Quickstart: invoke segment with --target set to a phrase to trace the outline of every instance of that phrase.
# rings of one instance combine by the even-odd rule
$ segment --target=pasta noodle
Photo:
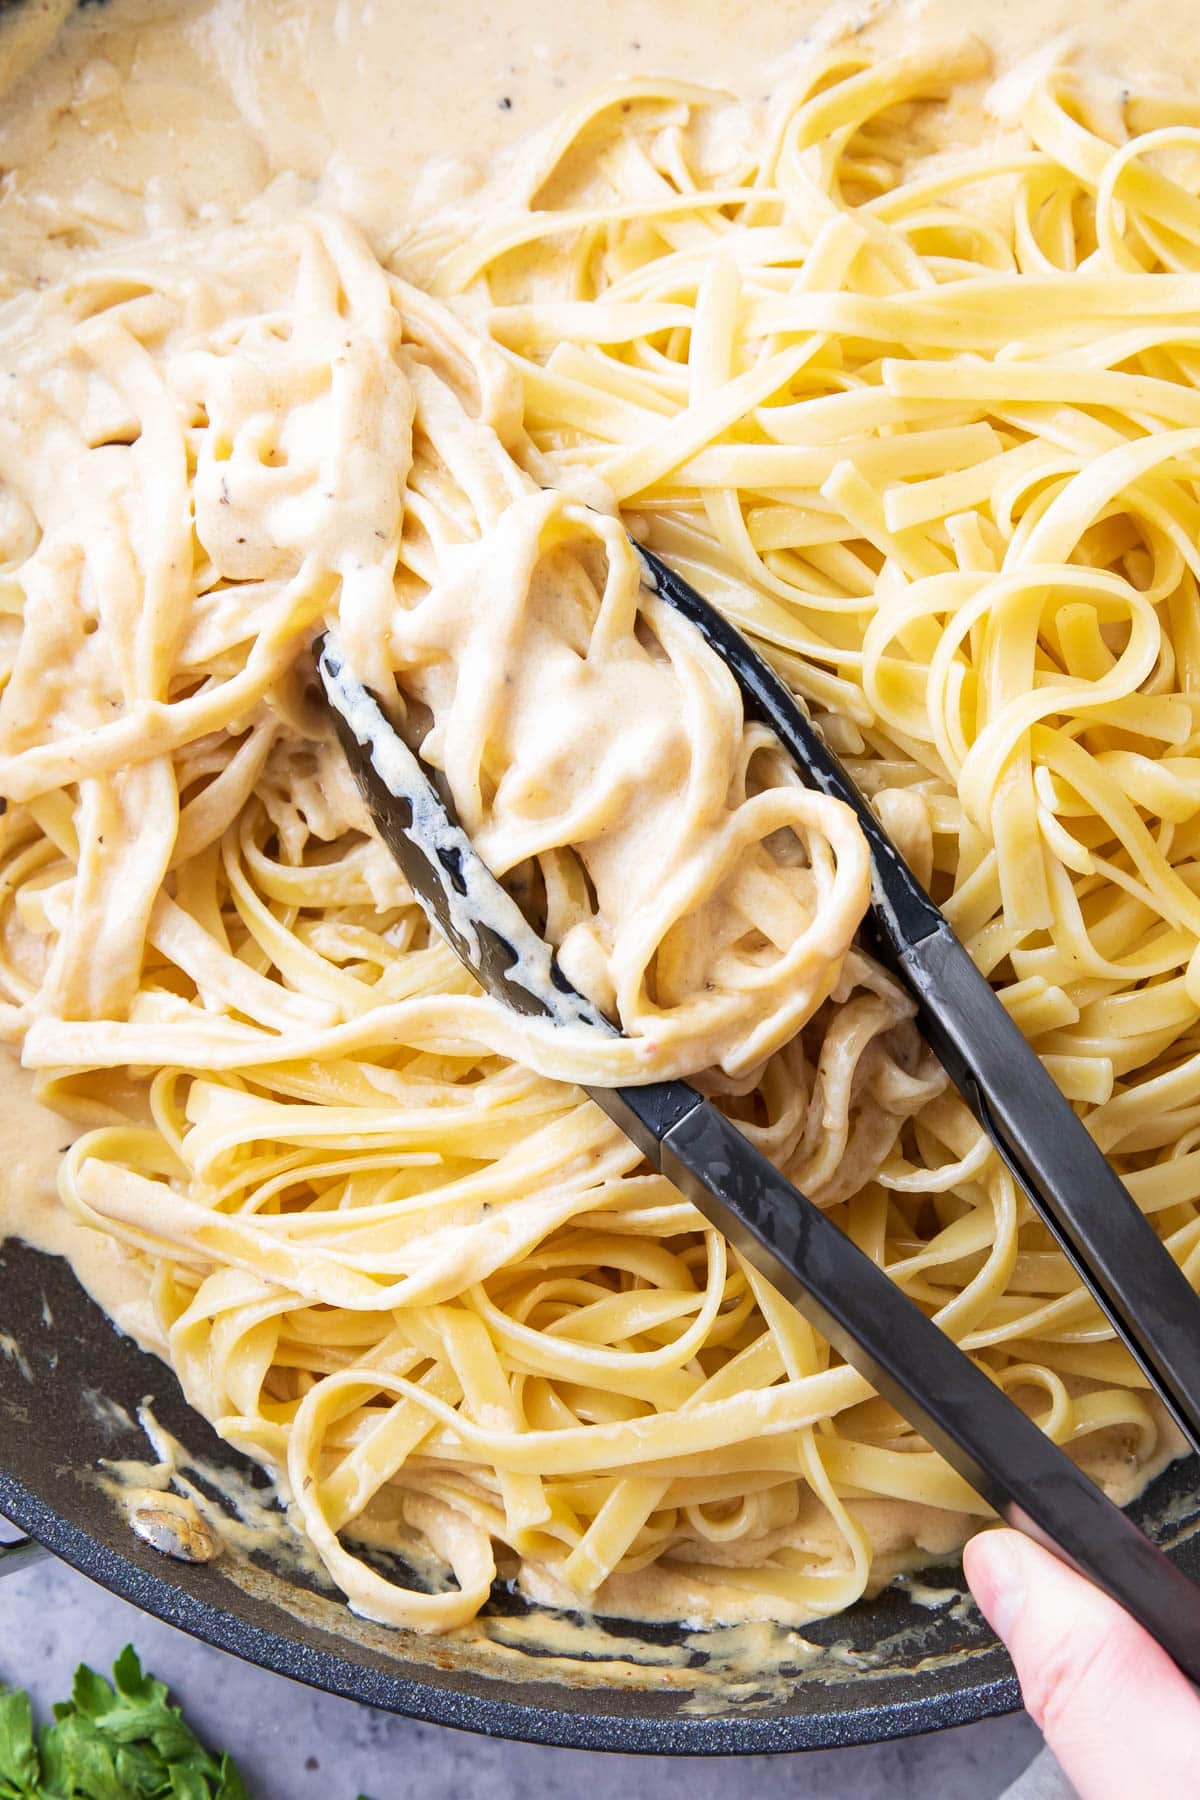
[[[947,147],[938,104],[987,76],[977,44],[877,61],[838,49],[812,61],[761,117],[699,89],[645,81],[608,90],[533,143],[500,188],[417,225],[386,264],[346,220],[268,195],[233,226],[165,232],[79,256],[68,278],[0,308],[10,401],[0,429],[4,692],[0,707],[0,946],[5,1028],[49,1101],[88,1125],[61,1164],[63,1201],[141,1262],[183,1391],[226,1438],[280,1474],[301,1525],[358,1611],[425,1632],[472,1619],[498,1574],[557,1604],[799,1623],[846,1607],[905,1558],[955,1547],[985,1506],[568,1083],[697,1073],[747,1133],[1061,1442],[1120,1493],[1176,1447],[1134,1367],[917,1039],[906,998],[853,940],[868,900],[865,846],[845,809],[806,791],[691,631],[639,587],[628,526],[749,631],[806,702],[1190,1278],[1200,1279],[1200,899],[1196,698],[1200,693],[1200,133],[1135,94],[1116,120],[1057,62],[1031,76],[982,144]],[[614,1040],[515,1019],[476,992],[373,836],[308,688],[308,645],[324,624],[421,741],[485,858],[545,928],[573,980],[625,1027]],[[362,1540],[400,1550],[427,1581],[402,1588],[361,1555]]]

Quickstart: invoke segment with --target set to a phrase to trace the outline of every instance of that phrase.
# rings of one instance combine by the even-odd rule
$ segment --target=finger
[[[1130,1800],[1130,1795],[1152,1795],[1167,1800],[1200,1793],[1200,1697],[1163,1650],[1107,1596],[1031,1540],[1012,1530],[988,1530],[971,1539],[964,1552],[964,1569],[978,1605],[1009,1649],[1020,1681],[1024,1703],[1084,1800]]]

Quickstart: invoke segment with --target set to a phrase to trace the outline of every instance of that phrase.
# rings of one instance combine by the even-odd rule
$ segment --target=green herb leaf
[[[250,1795],[235,1764],[229,1754],[225,1753],[221,1758],[216,1786],[214,1790],[214,1800],[252,1800]]]
[[[35,1741],[29,1696],[0,1689],[0,1800],[251,1800],[232,1758],[210,1754],[169,1699],[167,1686],[143,1670],[132,1646],[125,1647],[114,1665],[112,1686],[84,1664],[77,1670],[71,1700],[54,1706],[54,1724],[43,1726]]]
[[[22,1693],[0,1692],[0,1800],[19,1800],[32,1791],[39,1772],[39,1763],[33,1733],[31,1706],[27,1695]]]
[[[170,1770],[171,1787],[170,1792],[174,1800],[210,1800],[212,1790],[202,1776],[194,1770],[189,1770],[181,1765],[174,1765]]]

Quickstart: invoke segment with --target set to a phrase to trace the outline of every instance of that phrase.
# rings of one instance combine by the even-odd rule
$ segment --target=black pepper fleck
[[[502,96],[498,103],[500,109],[507,111],[512,109],[513,102],[510,96]]]

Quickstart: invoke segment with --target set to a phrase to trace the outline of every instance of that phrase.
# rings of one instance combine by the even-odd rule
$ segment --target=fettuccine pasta
[[[469,1622],[499,1576],[556,1605],[798,1623],[843,1609],[905,1560],[954,1548],[987,1508],[569,1084],[689,1075],[1041,1424],[1121,1495],[1176,1447],[1136,1370],[917,1037],[907,999],[856,943],[870,878],[862,837],[845,808],[807,791],[696,636],[640,587],[630,532],[669,559],[754,638],[803,698],[1183,1268],[1200,1279],[1200,738],[1200,133],[1187,107],[1140,95],[1103,109],[1058,61],[1001,90],[979,143],[946,146],[940,103],[982,86],[988,59],[974,42],[884,61],[831,50],[759,110],[665,80],[616,86],[537,139],[496,189],[419,222],[384,260],[346,218],[268,195],[231,225],[176,228],[81,254],[67,279],[15,295],[0,311],[9,401],[0,429],[4,691],[0,706],[0,974],[6,1031],[48,1102],[87,1125],[61,1163],[63,1202],[146,1270],[166,1352],[193,1406],[280,1478],[300,1525],[359,1612],[426,1632]],[[311,641],[326,625],[443,777],[475,842],[623,1037],[520,1021],[477,992],[372,833],[311,690]],[[361,1555],[363,1541],[399,1551],[426,1579],[406,1588]]]

